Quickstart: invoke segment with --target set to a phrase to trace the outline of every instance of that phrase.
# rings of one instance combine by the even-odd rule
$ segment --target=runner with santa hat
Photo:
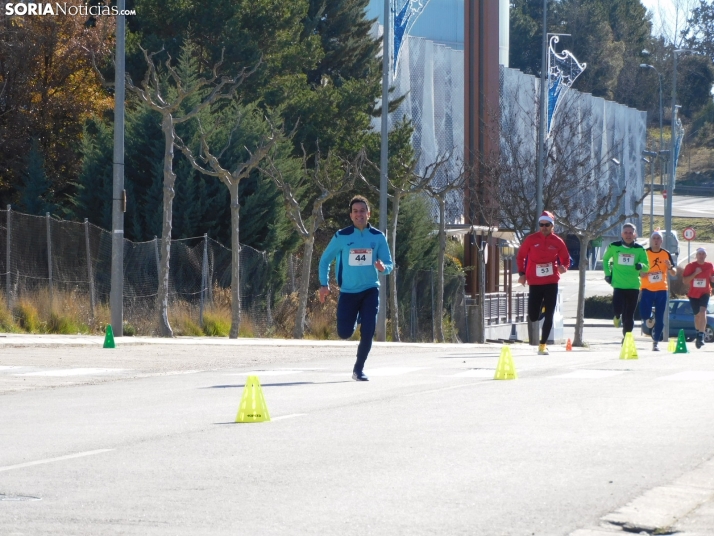
[[[517,264],[519,272],[519,283],[529,285],[528,317],[531,322],[537,322],[541,317],[544,319],[538,353],[540,355],[549,355],[546,345],[553,323],[553,317],[557,300],[559,279],[561,274],[566,272],[570,261],[570,257],[564,241],[554,233],[554,217],[551,212],[543,211],[539,218],[539,230],[527,236],[522,243],[517,254]]]

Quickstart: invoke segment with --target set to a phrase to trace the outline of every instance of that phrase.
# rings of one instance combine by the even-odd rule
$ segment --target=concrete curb
[[[683,475],[670,484],[651,489],[619,509],[601,518],[604,524],[599,527],[587,527],[574,532],[569,536],[594,536],[625,532],[629,533],[670,534],[676,532],[680,534],[688,534],[676,530],[677,523],[698,516],[699,507],[714,501],[714,457],[695,469]],[[711,531],[714,527],[707,527]]]

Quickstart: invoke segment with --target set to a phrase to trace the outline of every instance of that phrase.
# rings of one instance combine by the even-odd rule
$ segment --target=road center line
[[[17,464],[8,466],[0,467],[0,472],[1,472],[44,464],[77,458],[99,454],[112,451],[115,449],[100,449],[98,450],[88,451],[52,458]]]

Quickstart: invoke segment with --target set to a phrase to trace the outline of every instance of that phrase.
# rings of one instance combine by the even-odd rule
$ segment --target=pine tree
[[[111,223],[113,170],[113,133],[111,127],[96,117],[85,123],[81,145],[82,162],[76,192],[72,198],[73,209],[71,216],[79,221],[86,218],[92,223],[105,229],[111,229]]]
[[[33,138],[31,146],[26,161],[26,170],[23,174],[22,179],[22,185],[19,191],[19,209],[24,212],[35,215],[44,215],[48,212],[52,213],[55,209],[54,205],[51,201],[52,194],[50,190],[50,185],[45,172],[44,165],[44,158],[40,150],[38,139]]]

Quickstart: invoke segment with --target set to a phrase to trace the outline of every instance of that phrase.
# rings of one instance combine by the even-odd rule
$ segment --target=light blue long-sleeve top
[[[320,284],[324,286],[328,285],[331,262],[336,259],[335,277],[341,292],[356,293],[380,286],[378,275],[379,273],[374,264],[378,259],[384,264],[385,268],[383,275],[389,274],[393,268],[393,262],[385,235],[379,230],[368,224],[362,232],[353,225],[340,230],[334,235],[320,259],[319,268],[319,276]]]

